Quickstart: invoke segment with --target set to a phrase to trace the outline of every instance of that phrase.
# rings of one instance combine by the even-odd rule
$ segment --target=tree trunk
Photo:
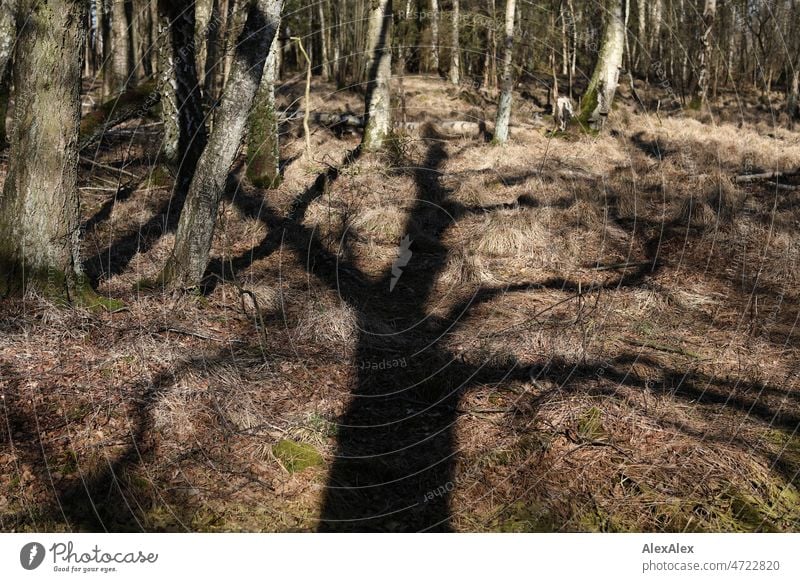
[[[206,144],[207,139],[201,93],[197,74],[193,40],[196,32],[194,5],[193,0],[159,0],[159,8],[161,32],[161,65],[162,117],[164,124],[164,138],[162,148],[163,159],[179,176],[177,183],[179,190],[184,191]]]
[[[11,78],[9,66],[16,38],[16,0],[1,0],[0,5],[0,148],[5,147],[7,143],[6,121],[8,102],[10,91]]]
[[[611,110],[618,83],[619,74],[622,63],[625,40],[625,28],[623,14],[623,0],[607,0],[606,4],[607,8],[605,30],[594,70],[588,86],[582,97],[578,120],[584,128],[600,129]]]
[[[277,80],[278,68],[279,38],[276,33],[264,67],[264,73],[250,118],[248,133],[248,155],[247,176],[255,186],[265,188],[277,188],[282,180],[280,169],[279,116],[276,108],[275,87]]]
[[[459,85],[461,77],[460,68],[460,42],[459,38],[460,18],[460,0],[453,0],[452,25],[451,63],[449,73],[450,82],[455,85]]]
[[[430,0],[431,18],[431,66],[432,70],[438,73],[440,72],[439,41],[439,13],[438,0]]]
[[[201,282],[208,263],[218,209],[228,176],[241,142],[250,112],[264,72],[265,61],[278,27],[283,0],[255,0],[249,8],[246,23],[237,41],[232,66],[216,116],[215,125],[195,171],[180,218],[172,253],[163,272],[163,281],[179,288],[196,288]]]
[[[507,142],[508,138],[512,102],[513,86],[513,62],[515,11],[516,0],[506,0],[506,11],[503,68],[503,87],[499,102],[495,128],[494,139],[495,143],[502,144]]]
[[[708,67],[711,55],[711,49],[710,38],[714,22],[716,11],[716,0],[705,0],[705,6],[702,18],[702,33],[700,37],[700,49],[698,57],[698,83],[696,99],[696,104],[698,107],[703,105],[707,101],[709,81]]]
[[[370,15],[368,38],[368,85],[365,103],[365,115],[367,120],[361,147],[366,151],[376,151],[381,149],[392,128],[391,115],[391,96],[390,91],[391,67],[392,0],[373,0]]]
[[[125,6],[125,0],[111,0],[112,13],[111,18],[112,34],[111,65],[110,72],[111,76],[110,87],[112,94],[118,94],[124,92],[129,81],[130,71],[130,47],[129,26]]]
[[[45,295],[68,301],[80,301],[92,294],[82,276],[79,248],[80,219],[77,184],[81,65],[86,22],[86,3],[69,0],[24,0],[19,4],[27,21],[19,32],[14,73],[16,100],[9,168],[0,204],[0,295],[23,292],[32,288]]]
[[[195,34],[194,38],[196,65],[200,87],[204,84],[207,59],[208,55],[208,45],[207,41],[209,34],[209,29],[212,24],[213,8],[214,0],[195,0]]]
[[[326,3],[322,0],[318,0],[318,15],[320,26],[320,45],[322,68],[321,72],[323,79],[327,81],[332,77],[331,73],[328,46],[329,48],[329,36],[326,11]]]
[[[800,70],[794,69],[791,75],[791,82],[789,94],[787,101],[787,109],[791,123],[800,119]]]

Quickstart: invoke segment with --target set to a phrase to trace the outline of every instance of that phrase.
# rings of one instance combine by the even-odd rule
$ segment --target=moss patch
[[[272,449],[273,454],[290,473],[302,471],[308,468],[322,465],[324,461],[322,455],[311,445],[290,440],[284,439],[277,443]]]

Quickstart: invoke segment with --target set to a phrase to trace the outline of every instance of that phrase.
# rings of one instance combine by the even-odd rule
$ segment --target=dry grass
[[[74,529],[98,529],[84,501],[87,486],[101,500],[104,524],[119,530],[308,531],[316,527],[327,480],[343,445],[340,421],[370,377],[401,393],[400,417],[430,394],[425,389],[456,389],[463,381],[452,369],[508,371],[485,379],[477,373],[458,391],[452,445],[455,487],[448,504],[453,529],[460,531],[797,531],[800,520],[798,410],[796,321],[800,310],[800,250],[796,196],[761,183],[735,184],[730,177],[746,171],[795,168],[800,161],[798,135],[761,123],[702,123],[695,118],[624,114],[601,136],[553,137],[534,129],[517,134],[506,149],[469,139],[407,138],[388,157],[365,156],[342,166],[339,176],[308,204],[297,230],[275,233],[253,208],[283,218],[298,196],[357,144],[357,135],[338,138],[319,128],[307,156],[302,138],[288,137],[285,183],[269,194],[244,185],[222,211],[212,255],[226,265],[238,258],[235,283],[219,283],[205,297],[133,292],[134,282],[157,274],[172,246],[173,235],[142,230],[158,218],[169,191],[146,181],[98,222],[87,237],[85,252],[90,259],[130,237],[129,263],[100,281],[100,290],[125,301],[128,309],[113,313],[58,308],[35,296],[0,304],[0,389],[5,427],[0,438],[0,527],[5,530],[66,529],[58,501]],[[482,108],[464,103],[440,81],[406,78],[411,120],[477,117]],[[412,234],[414,258],[393,295],[373,287],[391,274],[400,238]],[[286,440],[313,449],[323,463],[292,473],[275,449]],[[316,86],[314,107],[342,111],[359,107],[359,96]],[[111,196],[87,189],[83,207],[90,216]],[[369,358],[397,364],[388,372],[359,370]],[[442,428],[432,413],[429,426],[419,426],[421,443]],[[448,208],[458,219],[437,225],[436,208]],[[431,172],[421,171],[435,145],[441,158]],[[99,186],[112,175],[84,176],[85,185]],[[428,200],[430,209],[412,211],[417,198]],[[100,158],[111,162],[120,152],[108,147]],[[298,88],[281,94],[288,105]],[[118,509],[133,506],[136,520]]]

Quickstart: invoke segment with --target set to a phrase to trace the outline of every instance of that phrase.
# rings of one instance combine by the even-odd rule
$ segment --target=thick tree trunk
[[[86,21],[86,3],[69,0],[22,0],[19,7],[25,13],[25,22],[19,32],[14,73],[16,101],[9,168],[0,202],[0,295],[23,292],[30,287],[48,296],[70,301],[80,301],[91,293],[82,277],[79,252],[79,201],[77,184],[81,65]]]
[[[365,113],[367,121],[361,147],[366,151],[376,151],[381,149],[392,128],[390,83],[391,77],[391,52],[392,6],[391,0],[373,0],[370,15],[368,38],[368,84]]]
[[[215,126],[195,171],[180,218],[173,250],[163,273],[163,281],[179,288],[195,288],[200,284],[207,266],[219,205],[229,173],[242,140],[246,124],[263,75],[268,52],[277,31],[283,0],[255,0],[250,7],[245,25],[237,41],[232,68],[216,116]]]
[[[6,121],[11,77],[9,67],[16,38],[16,8],[17,0],[0,0],[0,147],[4,147],[7,142]]]
[[[578,119],[582,126],[594,129],[600,129],[611,110],[618,83],[620,69],[622,65],[625,40],[625,29],[623,13],[623,4],[625,0],[607,0],[607,5],[605,30],[594,70],[588,86],[582,97],[580,111]]]
[[[516,0],[506,0],[506,8],[505,29],[502,90],[498,106],[494,138],[495,143],[502,144],[507,142],[511,113],[513,89],[513,61],[515,12]]]
[[[280,161],[279,117],[276,107],[275,92],[278,70],[279,39],[276,33],[265,64],[264,73],[250,118],[248,134],[248,155],[247,176],[256,186],[264,188],[276,188],[281,184]]]
[[[431,20],[431,69],[440,74],[439,39],[439,11],[438,0],[430,0]]]
[[[450,82],[454,85],[459,85],[461,80],[460,63],[460,39],[459,35],[460,23],[460,0],[453,0],[452,22],[451,61],[449,73]]]
[[[698,83],[696,99],[696,103],[699,107],[706,102],[708,94],[709,79],[708,68],[711,55],[711,49],[710,38],[714,22],[716,11],[716,0],[705,0],[705,5],[702,20],[702,33],[700,37],[700,49],[698,57]]]
[[[111,16],[112,36],[110,79],[110,89],[114,95],[124,92],[128,85],[130,73],[130,48],[129,25],[125,7],[125,0],[111,0],[112,12]]]

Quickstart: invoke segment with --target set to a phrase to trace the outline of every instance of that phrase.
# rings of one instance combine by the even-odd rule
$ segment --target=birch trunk
[[[716,11],[716,0],[705,0],[705,5],[702,20],[702,33],[700,39],[700,51],[698,57],[698,88],[696,98],[696,104],[698,107],[703,105],[707,101],[709,80],[708,68],[711,55],[711,51],[710,38],[714,22]]]
[[[620,69],[622,64],[625,40],[625,28],[623,14],[623,4],[625,0],[607,0],[605,31],[601,44],[593,74],[582,98],[580,112],[578,118],[582,126],[600,130],[611,110],[618,83]]]
[[[163,281],[174,287],[187,289],[199,287],[207,266],[219,206],[230,170],[240,146],[250,112],[263,75],[268,52],[277,31],[283,0],[254,0],[250,6],[244,27],[237,41],[231,69],[216,116],[215,126],[197,165],[179,221],[173,250],[162,275]]]
[[[392,130],[391,114],[391,96],[390,91],[391,67],[392,0],[372,0],[370,15],[368,37],[368,83],[365,114],[366,122],[362,144],[364,151],[379,151]]]
[[[439,13],[438,0],[430,0],[431,18],[431,68],[438,73],[440,70],[439,43]]]
[[[449,73],[450,82],[454,85],[459,85],[461,77],[460,68],[460,39],[459,35],[460,19],[460,0],[453,0],[452,25],[452,34],[451,61]]]
[[[172,169],[177,171],[179,189],[185,191],[186,183],[191,177],[207,140],[201,94],[197,74],[193,40],[196,33],[194,2],[190,0],[159,0],[161,39],[160,53],[161,63],[162,119],[164,123],[164,136],[162,148],[163,158]]]
[[[80,217],[77,184],[81,65],[86,22],[86,3],[69,0],[22,0],[19,6],[26,18],[26,25],[19,32],[14,71],[14,83],[17,96],[8,171],[0,204],[0,295],[23,292],[32,288],[45,295],[68,301],[81,301],[91,294],[82,275],[79,248]]]
[[[511,112],[513,89],[513,62],[515,11],[516,0],[506,0],[506,10],[503,67],[503,87],[498,106],[494,137],[494,142],[500,144],[506,143],[508,139],[509,127]]]

